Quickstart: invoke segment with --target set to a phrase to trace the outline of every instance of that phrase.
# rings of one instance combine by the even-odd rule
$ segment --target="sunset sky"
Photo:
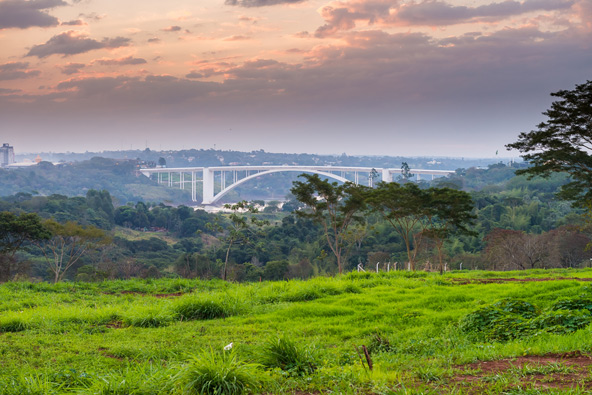
[[[159,149],[205,148],[341,154],[453,156],[509,156],[503,145],[515,141],[519,132],[533,129],[553,99],[549,94],[592,79],[592,0],[170,0],[0,0],[0,143],[9,142],[17,153],[39,151],[95,151],[117,149]]]

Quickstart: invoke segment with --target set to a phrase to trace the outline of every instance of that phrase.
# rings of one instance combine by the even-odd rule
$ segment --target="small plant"
[[[558,310],[556,311],[549,311],[532,320],[532,325],[539,329],[542,329],[548,332],[557,333],[566,333],[573,332],[586,326],[592,321],[592,316],[588,310]]]
[[[0,382],[0,393],[4,395],[20,395],[27,394],[36,395],[57,394],[61,393],[59,386],[52,382],[47,374],[37,372],[33,373],[26,372],[22,372],[6,380]]]
[[[520,300],[505,299],[488,306],[482,308],[463,317],[460,322],[460,328],[463,332],[474,335],[477,339],[502,342],[543,332],[562,334],[574,332],[587,326],[592,322],[592,315],[587,309],[577,310],[572,309],[558,310],[559,307],[569,307],[574,308],[584,306],[588,303],[584,300],[564,300],[557,303],[549,310],[539,315],[539,310],[531,304]]]
[[[10,318],[5,320],[0,321],[0,333],[5,332],[18,332],[23,331],[30,328],[30,324],[19,318]]]
[[[513,367],[508,370],[508,372],[515,374],[521,377],[532,375],[539,375],[562,374],[570,374],[575,372],[575,369],[573,367],[560,362],[544,364],[537,364],[533,365],[529,364],[526,364],[521,367]]]
[[[316,367],[315,357],[311,349],[304,349],[299,347],[292,341],[283,336],[269,339],[263,347],[262,360],[262,364],[269,368],[278,368],[289,373],[297,375],[309,374],[315,371]]]
[[[440,382],[443,378],[443,370],[429,367],[422,367],[424,366],[420,367],[416,373],[416,376],[422,381],[427,383],[434,382]]]
[[[185,392],[190,394],[219,395],[237,395],[253,391],[258,388],[261,382],[261,376],[257,369],[258,365],[246,363],[239,360],[234,350],[218,353],[211,349],[191,358],[189,362],[176,378],[176,380],[183,388]]]
[[[226,308],[219,302],[211,300],[187,300],[178,303],[174,308],[174,311],[181,320],[206,320],[226,317],[230,315]]]
[[[153,328],[165,326],[169,325],[173,317],[167,312],[154,309],[143,309],[125,318],[125,323],[130,326],[145,328]]]
[[[506,313],[509,313],[518,315],[521,317],[529,319],[534,317],[539,314],[539,310],[532,304],[522,300],[518,299],[514,299],[508,298],[499,301],[493,304],[492,307]]]
[[[394,350],[394,348],[391,344],[389,340],[385,335],[378,331],[372,335],[372,336],[369,342],[368,349],[370,353],[381,352],[389,352]]]
[[[555,303],[551,306],[550,310],[554,311],[561,310],[587,310],[592,312],[592,299],[575,298],[573,299],[566,299],[560,300]]]
[[[109,395],[126,395],[131,394],[154,395],[172,392],[171,383],[169,382],[170,372],[157,365],[149,363],[134,363],[121,370],[112,371],[105,375],[96,377],[88,387],[83,386],[78,393],[86,394]]]
[[[54,374],[51,381],[54,383],[59,383],[60,388],[85,388],[89,386],[92,381],[92,375],[84,372],[80,372],[80,373],[73,369],[68,369],[68,370],[60,372]]]

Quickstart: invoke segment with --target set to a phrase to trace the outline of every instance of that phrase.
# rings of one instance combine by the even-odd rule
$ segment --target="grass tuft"
[[[255,391],[260,385],[262,381],[260,372],[257,369],[258,365],[247,363],[240,361],[234,351],[224,352],[221,353],[213,351],[210,347],[210,351],[205,351],[198,355],[191,357],[188,364],[182,369],[176,378],[177,383],[180,384],[184,391],[189,394],[220,395],[238,395]]]
[[[317,367],[316,357],[314,348],[303,348],[298,346],[291,340],[285,337],[276,337],[269,339],[264,345],[261,357],[263,365],[269,368],[278,368],[291,374],[296,375],[300,375],[313,373]]]
[[[211,319],[224,318],[231,315],[229,310],[220,302],[212,300],[201,300],[184,300],[179,302],[173,307],[173,311],[180,320],[207,320]]]

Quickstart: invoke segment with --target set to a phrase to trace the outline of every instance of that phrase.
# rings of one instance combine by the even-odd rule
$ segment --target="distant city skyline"
[[[592,79],[592,1],[584,0],[214,0],[161,2],[154,0],[0,0],[0,137],[15,148],[15,154],[27,152],[76,152],[130,149],[176,150],[194,148],[248,151],[263,149],[270,152],[365,155],[464,157],[515,157],[519,153],[506,151],[504,145],[516,141],[518,134],[535,128],[552,101],[551,93]]]

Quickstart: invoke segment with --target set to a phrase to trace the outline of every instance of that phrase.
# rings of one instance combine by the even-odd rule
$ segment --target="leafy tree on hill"
[[[421,244],[422,236],[427,229],[428,222],[430,197],[428,192],[419,188],[417,184],[413,183],[406,183],[402,185],[394,182],[380,182],[377,188],[368,191],[366,199],[372,211],[379,213],[388,223],[390,223],[404,241],[409,265],[411,270],[415,270],[416,266],[416,255],[420,248]]]
[[[341,185],[336,182],[321,179],[318,174],[301,174],[307,182],[295,181],[291,192],[296,198],[305,205],[306,209],[297,211],[298,215],[312,219],[323,227],[325,237],[328,245],[336,258],[339,273],[341,274],[353,243],[347,243],[346,237],[348,229],[354,222],[363,222],[363,218],[359,215],[366,205],[361,187],[349,182]]]
[[[41,219],[37,214],[31,213],[26,213],[18,215],[10,212],[0,212],[0,282],[7,281],[10,277],[10,267],[14,260],[15,253],[23,247],[26,243],[37,242],[49,239],[51,235],[47,228],[43,226]]]
[[[34,243],[41,251],[50,270],[54,275],[54,283],[62,281],[68,269],[78,262],[81,257],[89,250],[97,246],[110,243],[110,240],[103,230],[91,226],[84,227],[74,222],[69,222],[61,224],[51,219],[43,223],[44,227],[48,229],[52,234],[51,238],[43,240],[35,240]]]
[[[246,201],[241,201],[233,205],[227,204],[224,207],[231,210],[229,217],[230,221],[230,227],[225,230],[218,222],[208,225],[213,231],[224,232],[224,241],[227,245],[224,263],[222,271],[222,277],[226,282],[228,274],[228,264],[232,247],[236,245],[241,245],[245,246],[254,243],[257,233],[260,228],[269,222],[257,219],[254,215],[258,213],[258,209]]]
[[[550,94],[560,99],[552,103],[551,108],[543,113],[549,119],[539,124],[536,130],[521,133],[517,141],[507,145],[507,149],[516,149],[523,153],[523,158],[531,164],[530,168],[518,170],[516,174],[525,174],[531,177],[539,175],[546,176],[554,172],[567,172],[571,177],[571,181],[562,187],[560,196],[574,201],[581,206],[592,205],[592,80],[576,86],[574,90],[563,90]]]
[[[477,236],[477,232],[468,228],[476,218],[473,212],[473,203],[469,194],[463,191],[447,188],[431,188],[426,191],[430,194],[429,198],[428,227],[427,234],[434,240],[438,254],[440,274],[443,274],[444,267],[443,262],[443,246],[445,241],[454,233],[459,233],[472,236]]]

